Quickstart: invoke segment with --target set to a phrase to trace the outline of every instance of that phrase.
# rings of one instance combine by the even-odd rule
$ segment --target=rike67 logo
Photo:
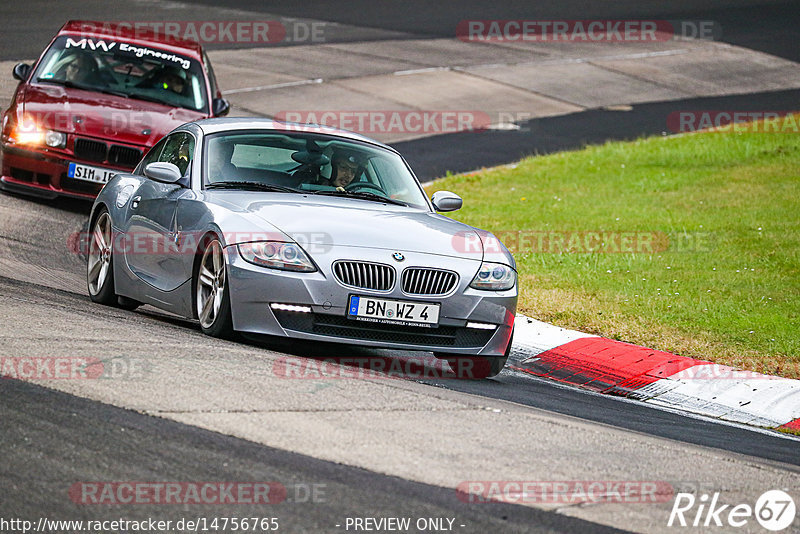
[[[697,499],[693,493],[677,493],[667,524],[670,527],[702,527],[704,532],[710,532],[713,527],[731,527],[738,528],[752,525],[751,520],[755,519],[763,528],[772,531],[781,531],[793,524],[796,514],[796,506],[791,496],[780,490],[770,490],[762,494],[756,501],[754,506],[744,503],[733,506],[719,503],[720,492],[716,492],[711,496],[703,494]]]

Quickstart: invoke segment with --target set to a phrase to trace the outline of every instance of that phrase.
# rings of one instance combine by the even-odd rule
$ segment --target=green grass
[[[692,135],[648,138],[632,142],[611,142],[577,151],[528,158],[512,166],[447,177],[428,186],[428,192],[451,190],[464,197],[464,206],[453,218],[494,232],[512,248],[519,269],[520,291],[519,311],[545,321],[684,355],[783,376],[800,378],[800,135],[791,133],[705,132]],[[547,239],[539,247],[535,237],[551,232],[564,237],[566,246],[575,231],[582,238],[590,232],[639,232],[654,237],[655,252],[590,253],[571,251],[550,252]],[[520,247],[518,231],[534,240]]]

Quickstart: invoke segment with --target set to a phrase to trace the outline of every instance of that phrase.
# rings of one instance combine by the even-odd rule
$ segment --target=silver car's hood
[[[206,200],[237,208],[269,223],[300,243],[310,242],[322,245],[380,248],[395,251],[416,252],[461,257],[471,257],[480,262],[483,256],[483,248],[472,227],[428,211],[353,199],[326,196],[300,195],[289,195],[281,193],[247,193],[214,191],[206,193]]]

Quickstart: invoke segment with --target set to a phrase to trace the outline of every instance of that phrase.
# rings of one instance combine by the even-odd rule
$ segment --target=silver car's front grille
[[[437,269],[416,267],[412,267],[404,270],[402,277],[402,288],[405,293],[417,295],[443,295],[448,293],[456,286],[458,279],[458,275],[451,271]]]
[[[394,269],[390,265],[358,261],[336,261],[333,266],[333,272],[338,281],[347,286],[364,289],[383,291],[389,291],[394,287],[396,274]]]

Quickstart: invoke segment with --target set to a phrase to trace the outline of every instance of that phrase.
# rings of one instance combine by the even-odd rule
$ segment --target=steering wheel
[[[369,189],[379,192],[383,196],[387,196],[387,194],[381,187],[369,182],[352,182],[343,188],[347,191],[354,191],[360,188]]]

